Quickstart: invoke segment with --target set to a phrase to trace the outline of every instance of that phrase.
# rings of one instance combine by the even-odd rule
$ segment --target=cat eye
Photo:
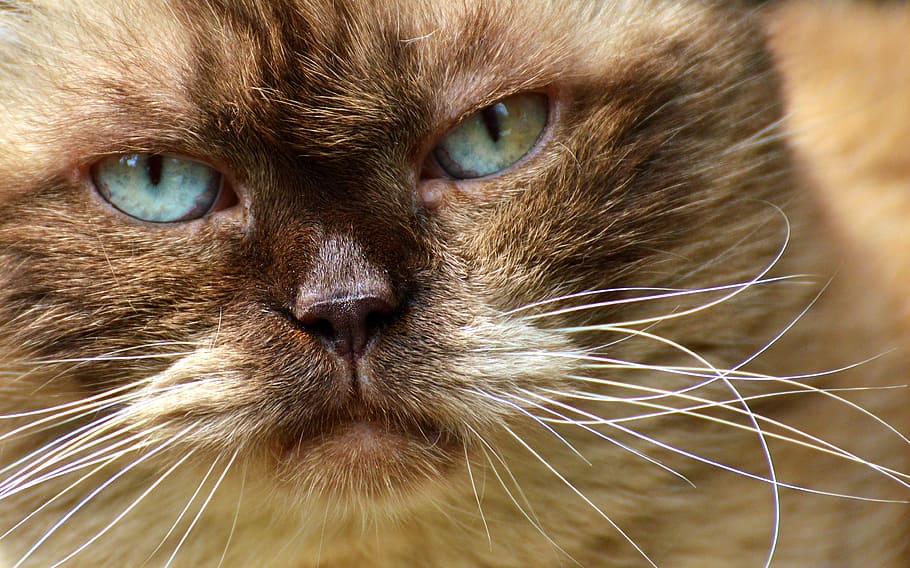
[[[236,198],[225,185],[223,175],[212,167],[201,162],[166,154],[126,154],[104,158],[91,167],[90,174],[95,186],[104,199],[117,209],[130,216],[143,221],[162,223],[188,221],[200,218],[215,210],[228,208]]]
[[[447,175],[457,179],[479,178],[500,172],[517,162],[535,146],[548,122],[549,101],[547,97],[539,93],[526,93],[506,98],[475,113],[448,132],[433,149],[432,155],[439,169]]]

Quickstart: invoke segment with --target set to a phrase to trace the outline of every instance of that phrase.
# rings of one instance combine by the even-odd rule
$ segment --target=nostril
[[[396,304],[384,298],[372,295],[334,297],[327,299],[300,299],[292,311],[293,315],[304,329],[329,344],[338,355],[344,358],[360,358],[372,338],[384,328],[395,313]]]
[[[297,318],[299,322],[304,329],[312,334],[328,340],[331,342],[335,341],[336,332],[332,323],[326,319],[315,317],[311,319],[307,318],[301,319]]]

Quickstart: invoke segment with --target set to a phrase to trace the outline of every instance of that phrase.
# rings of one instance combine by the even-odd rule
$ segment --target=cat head
[[[446,482],[472,452],[524,428],[542,429],[534,417],[587,376],[601,392],[617,361],[629,368],[693,361],[682,340],[728,364],[751,353],[778,330],[780,322],[749,306],[776,300],[774,286],[758,286],[785,245],[792,179],[786,150],[776,136],[780,112],[768,55],[745,9],[731,3],[619,2],[444,3],[382,2],[95,2],[0,4],[0,333],[5,365],[18,376],[3,387],[5,412],[45,408],[56,437],[84,423],[124,438],[136,434],[140,450],[244,463],[297,492],[372,502]],[[669,390],[690,379],[659,372],[656,383]]]

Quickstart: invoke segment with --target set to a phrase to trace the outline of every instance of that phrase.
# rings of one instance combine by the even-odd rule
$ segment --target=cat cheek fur
[[[890,428],[907,428],[900,394],[904,356],[890,351],[886,296],[856,293],[871,284],[861,254],[842,242],[841,227],[796,160],[784,133],[780,86],[755,15],[746,3],[633,1],[504,3],[262,1],[0,2],[0,534],[2,565],[71,565],[284,566],[545,566],[576,562],[586,566],[760,566],[770,556],[782,565],[899,565],[906,556],[907,507],[873,500],[906,500],[907,442]],[[185,223],[147,224],[116,211],[97,194],[85,171],[102,156],[164,152],[207,162],[227,175],[239,196],[236,207]],[[512,168],[473,182],[422,180],[420,164],[443,134],[480,109],[524,91],[549,94],[550,120],[538,146]]]

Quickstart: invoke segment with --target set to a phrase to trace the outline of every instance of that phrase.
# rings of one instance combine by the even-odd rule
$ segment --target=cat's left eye
[[[473,114],[451,130],[437,143],[432,153],[433,163],[447,176],[457,179],[472,179],[496,174],[514,164],[530,152],[540,138],[548,122],[549,102],[545,95],[538,93],[526,93],[508,97]]]
[[[143,221],[161,223],[189,221],[200,218],[211,212],[226,208],[236,201],[236,197],[226,185],[222,173],[202,162],[165,154],[126,154],[104,158],[92,166],[90,172],[93,183],[102,197],[117,209],[130,216]]]

